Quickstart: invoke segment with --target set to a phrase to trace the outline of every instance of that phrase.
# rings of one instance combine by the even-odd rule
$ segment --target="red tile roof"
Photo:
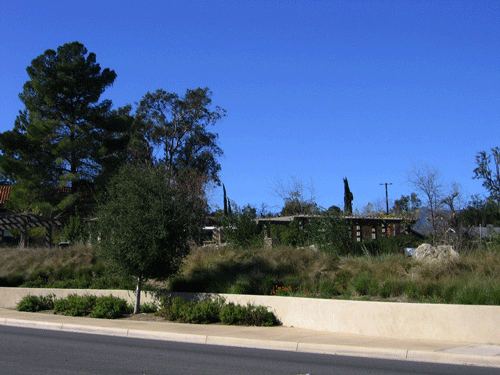
[[[0,205],[4,203],[8,199],[10,195],[10,191],[12,187],[12,185],[0,185]]]

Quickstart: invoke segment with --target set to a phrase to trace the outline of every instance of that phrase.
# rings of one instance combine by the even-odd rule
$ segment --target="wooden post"
[[[45,238],[45,247],[50,248],[52,247],[52,222],[50,221],[44,225],[46,231]]]
[[[20,215],[21,222],[20,235],[20,248],[24,249],[25,248],[27,247],[27,240],[28,236],[27,229],[27,217],[24,216],[26,215]]]

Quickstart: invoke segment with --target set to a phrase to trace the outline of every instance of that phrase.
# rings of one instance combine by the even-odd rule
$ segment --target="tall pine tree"
[[[84,45],[78,42],[72,42],[59,47],[56,51],[50,49],[33,60],[27,71],[30,79],[24,84],[23,92],[19,96],[25,107],[20,113],[15,122],[14,129],[0,134],[0,172],[16,182],[12,194],[17,210],[32,210],[36,205],[43,206],[43,202],[53,210],[55,205],[61,203],[53,193],[53,186],[69,186],[73,196],[92,187],[109,162],[110,156],[119,153],[126,143],[123,136],[128,122],[112,120],[111,100],[98,101],[105,90],[112,85],[116,77],[115,72],[109,69],[102,70],[96,59],[96,54],[88,52]],[[67,199],[66,205],[72,201]]]

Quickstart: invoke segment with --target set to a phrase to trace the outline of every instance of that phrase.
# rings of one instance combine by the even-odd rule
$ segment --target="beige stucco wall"
[[[462,343],[500,344],[500,306],[480,306],[458,305],[421,304],[334,300],[291,297],[239,295],[222,294],[226,301],[244,305],[249,304],[268,306],[285,326],[290,326],[328,332],[333,332],[402,339],[441,340]],[[125,299],[131,303],[136,299],[133,291],[108,290],[33,289],[24,288],[0,288],[0,308],[15,308],[18,302],[26,295],[41,295],[54,294],[61,299],[70,294],[112,295]],[[141,297],[141,302],[155,302],[157,298],[154,293],[144,292]],[[186,297],[191,296],[180,293]]]

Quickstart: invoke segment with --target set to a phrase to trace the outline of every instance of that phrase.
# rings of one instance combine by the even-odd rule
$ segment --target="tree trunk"
[[[137,279],[136,294],[136,301],[133,314],[138,314],[140,311],[140,301],[141,291],[142,281],[142,277],[138,277]]]

